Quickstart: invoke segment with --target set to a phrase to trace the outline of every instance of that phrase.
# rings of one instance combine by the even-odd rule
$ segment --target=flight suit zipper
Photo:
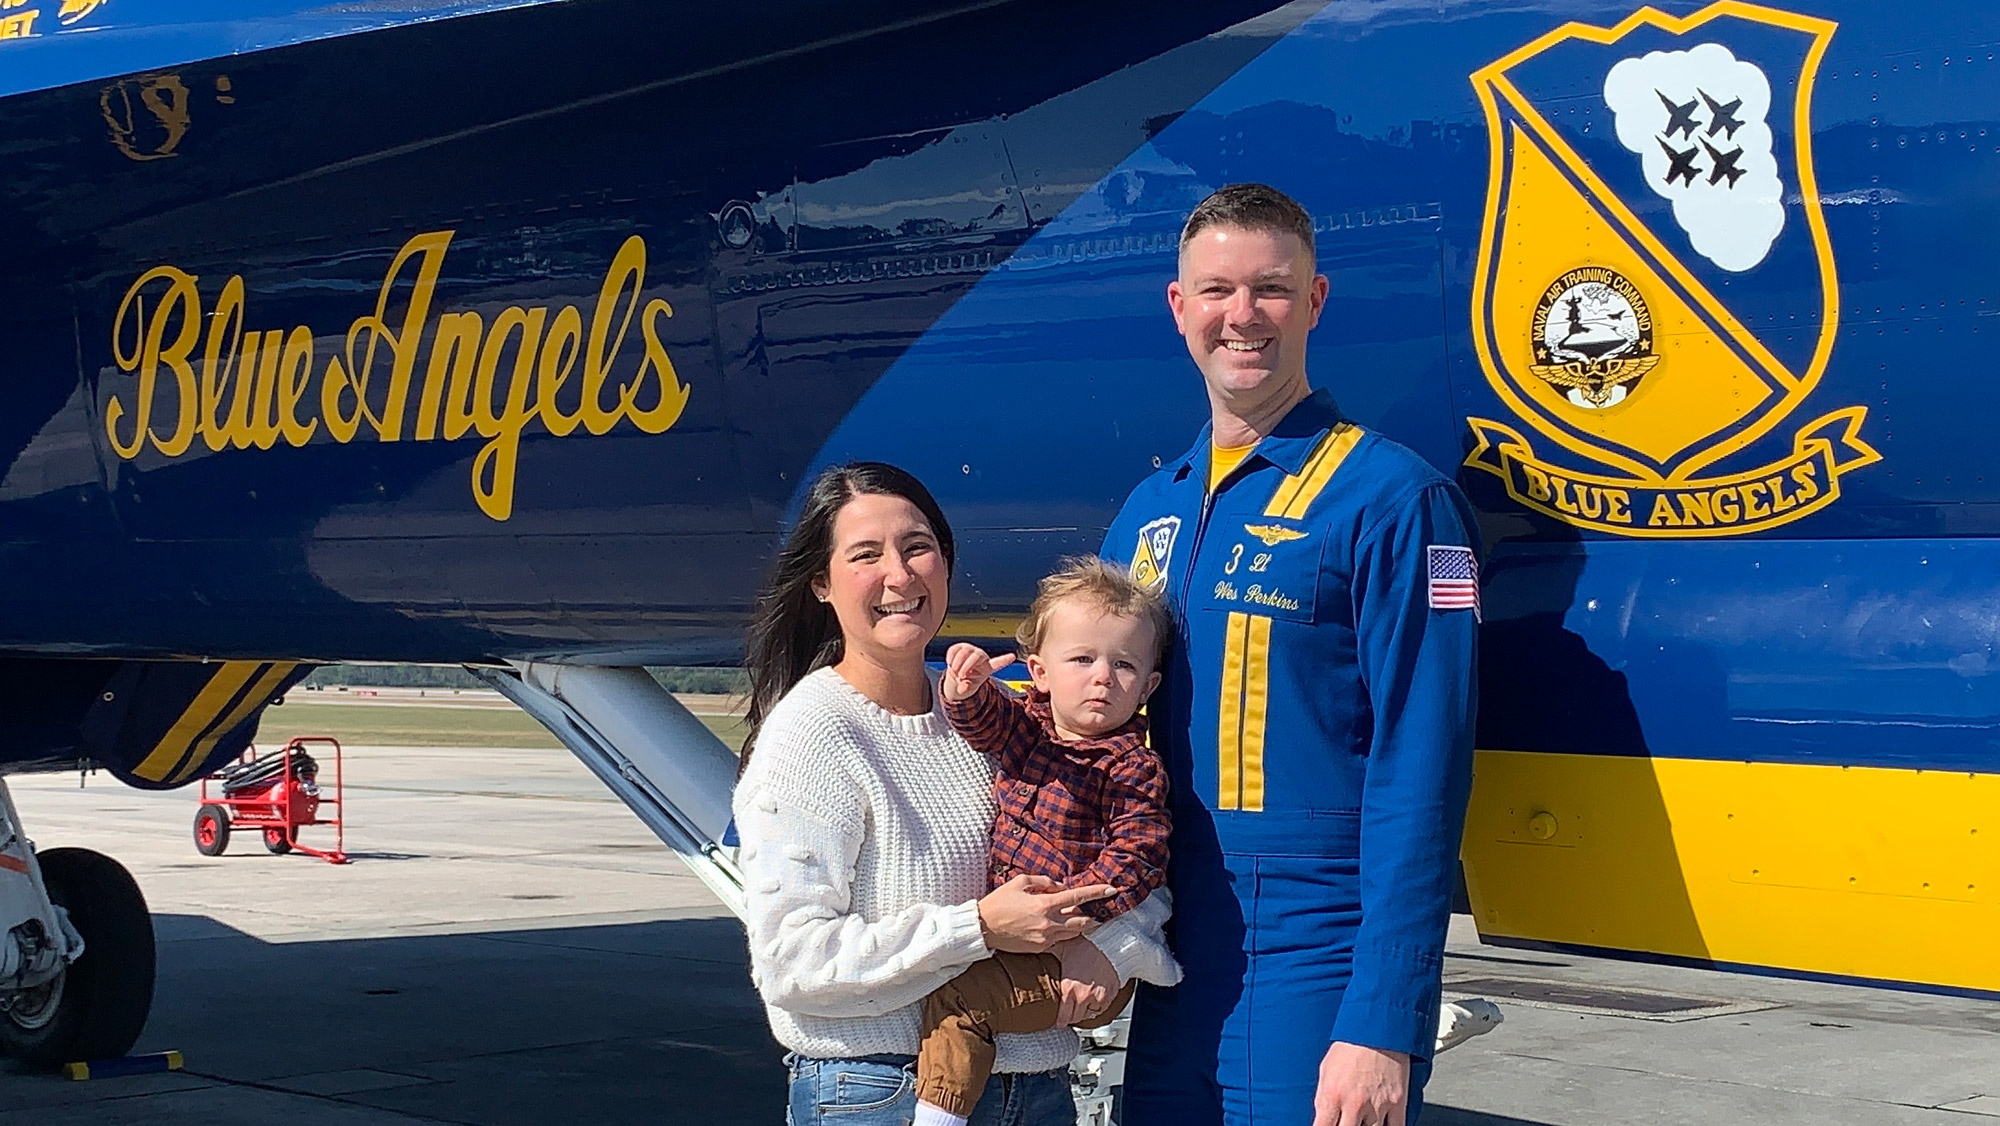
[[[1187,564],[1183,569],[1182,586],[1179,601],[1183,621],[1189,620],[1189,596],[1196,562],[1214,500],[1214,492],[1204,488],[1202,503],[1188,551]],[[1188,632],[1189,640],[1193,636]]]

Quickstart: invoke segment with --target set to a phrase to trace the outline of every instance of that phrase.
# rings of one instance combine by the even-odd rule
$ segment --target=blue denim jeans
[[[914,1120],[916,1102],[915,1057],[882,1055],[853,1059],[812,1059],[788,1055],[790,1074],[787,1126],[905,1126]],[[1070,1092],[1067,1068],[1024,1074],[996,1074],[989,1078],[969,1126],[1075,1126],[1076,1110]]]

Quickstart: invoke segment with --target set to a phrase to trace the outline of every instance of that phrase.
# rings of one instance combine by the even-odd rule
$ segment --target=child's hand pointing
[[[967,643],[958,643],[950,647],[945,657],[945,672],[941,680],[944,696],[953,702],[966,700],[978,690],[979,686],[995,672],[1016,661],[1015,654],[1003,654],[995,659],[977,646]]]

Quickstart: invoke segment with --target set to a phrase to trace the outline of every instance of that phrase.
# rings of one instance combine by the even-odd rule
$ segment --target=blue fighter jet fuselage
[[[811,476],[855,457],[898,462],[935,490],[960,539],[950,636],[1003,638],[1053,559],[1095,548],[1126,491],[1197,432],[1206,402],[1162,299],[1188,209],[1222,183],[1268,181],[1309,209],[1331,295],[1307,365],[1348,414],[1453,474],[1480,511],[1485,542],[1479,775],[1464,848],[1471,910],[1489,940],[1598,949],[1731,967],[2000,995],[1987,937],[2000,926],[2000,483],[1986,434],[2000,176],[2000,14],[1953,5],[1946,20],[1860,2],[1288,4],[766,3],[749,10],[642,0],[525,0],[347,9],[275,0],[175,4],[31,0],[0,15],[4,341],[11,401],[0,417],[0,573],[15,596],[0,617],[0,772],[95,761],[137,786],[182,785],[243,748],[263,706],[317,661],[735,663],[756,589]]]

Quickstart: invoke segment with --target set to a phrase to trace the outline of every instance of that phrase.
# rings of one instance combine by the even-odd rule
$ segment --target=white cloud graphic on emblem
[[[1771,102],[1770,84],[1762,71],[1718,44],[1706,43],[1686,51],[1656,52],[1618,62],[1605,78],[1604,99],[1616,117],[1616,132],[1622,145],[1640,157],[1648,187],[1672,204],[1674,218],[1691,240],[1694,249],[1722,269],[1741,273],[1765,259],[1785,223],[1784,195],[1767,120]]]

